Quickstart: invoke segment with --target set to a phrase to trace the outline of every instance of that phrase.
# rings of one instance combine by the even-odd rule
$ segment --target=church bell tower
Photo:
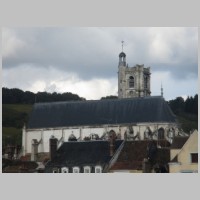
[[[138,64],[133,67],[128,67],[128,64],[126,64],[126,55],[123,51],[123,44],[124,42],[122,40],[122,51],[119,55],[118,74],[118,98],[126,98],[141,97],[150,96],[151,93],[150,88],[150,75],[151,75],[150,71],[150,67],[144,67],[144,65],[138,65]]]

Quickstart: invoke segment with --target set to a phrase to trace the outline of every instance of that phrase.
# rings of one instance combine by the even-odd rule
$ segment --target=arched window
[[[162,128],[161,127],[158,131],[158,140],[164,139],[164,129]]]
[[[131,76],[129,78],[129,88],[134,88],[134,78],[135,77]]]
[[[148,88],[148,77],[146,76],[144,76],[144,88]]]

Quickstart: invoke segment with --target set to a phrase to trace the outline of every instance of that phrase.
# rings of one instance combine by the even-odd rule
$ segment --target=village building
[[[150,173],[168,173],[169,171],[168,167],[168,163],[170,160],[170,143],[166,140],[142,140],[138,141],[125,141],[123,146],[113,157],[109,165],[108,170],[109,172],[116,173]]]
[[[172,173],[198,173],[198,132],[199,131],[195,130],[184,143],[183,146],[179,146],[179,148],[175,147],[172,144],[171,153],[172,158],[170,163],[169,164],[169,172]],[[176,152],[175,150],[176,148]]]
[[[119,148],[123,141],[114,139],[115,135],[111,134],[109,140],[84,141],[74,141],[64,142],[58,150],[54,148],[57,144],[57,139],[53,137],[50,140],[50,161],[46,163],[45,170],[46,173],[104,173],[107,168],[109,162],[112,157],[117,149]]]

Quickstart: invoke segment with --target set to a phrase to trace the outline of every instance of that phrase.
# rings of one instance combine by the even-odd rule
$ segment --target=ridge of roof
[[[53,105],[63,104],[67,104],[76,103],[76,104],[80,103],[84,103],[99,102],[114,101],[112,102],[117,101],[129,101],[141,99],[149,99],[160,98],[164,99],[163,97],[158,95],[159,96],[153,96],[139,97],[129,98],[125,98],[117,99],[119,98],[113,99],[107,99],[91,100],[75,100],[63,101],[47,102],[38,102],[33,104],[36,105],[48,105],[53,104],[51,105],[55,104]]]

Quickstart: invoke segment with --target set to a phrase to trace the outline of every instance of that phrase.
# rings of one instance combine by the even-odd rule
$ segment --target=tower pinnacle
[[[162,81],[161,84],[161,95],[163,98],[163,92]]]

